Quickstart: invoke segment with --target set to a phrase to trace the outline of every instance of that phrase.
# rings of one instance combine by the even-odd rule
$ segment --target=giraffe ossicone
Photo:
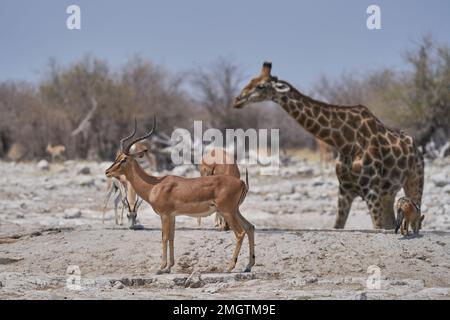
[[[393,129],[386,126],[366,107],[361,105],[349,106],[333,105],[313,99],[303,94],[286,81],[280,80],[276,77],[271,75],[272,63],[265,62],[259,76],[251,80],[249,84],[244,87],[234,103],[234,108],[242,108],[248,104],[266,101],[272,101],[278,104],[302,126],[317,138],[334,147],[337,151],[339,156],[336,164],[336,172],[339,182],[338,211],[334,227],[343,228],[347,220],[353,200],[359,196],[367,203],[374,227],[378,229],[383,228],[392,230],[395,226],[394,203],[397,192],[403,187],[406,196],[410,198],[420,206],[422,197],[424,180],[424,162],[422,154],[415,144],[412,137],[400,130]]]

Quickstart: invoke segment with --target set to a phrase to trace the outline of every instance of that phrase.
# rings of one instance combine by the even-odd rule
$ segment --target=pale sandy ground
[[[331,229],[335,217],[337,197],[337,183],[332,166],[326,167],[322,176],[318,165],[302,161],[283,166],[278,176],[259,176],[257,168],[250,168],[250,193],[242,207],[242,212],[256,227],[256,264],[251,273],[242,273],[248,258],[247,241],[243,246],[236,270],[229,274],[223,272],[233,251],[234,237],[232,233],[214,230],[212,217],[204,219],[201,227],[197,227],[196,220],[188,217],[178,217],[175,239],[176,264],[170,275],[155,275],[161,252],[160,221],[148,205],[143,205],[138,217],[145,230],[132,231],[120,226],[114,226],[112,209],[108,211],[105,226],[101,222],[101,205],[104,195],[105,183],[104,170],[107,165],[90,162],[55,164],[47,171],[38,170],[35,163],[17,164],[0,162],[0,299],[76,299],[80,298],[217,299],[448,299],[450,295],[450,158],[428,162],[423,208],[426,218],[421,236],[405,238],[390,231],[373,231],[365,204],[360,199],[355,202],[345,230],[337,231]],[[367,287],[368,278],[377,267],[380,272],[380,288]],[[80,279],[81,287],[65,285],[68,279]],[[91,174],[77,174],[84,167],[90,167]],[[66,272],[68,268],[76,271],[71,275]]]

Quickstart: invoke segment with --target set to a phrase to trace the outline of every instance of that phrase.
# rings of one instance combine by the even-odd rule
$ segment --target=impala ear
[[[141,158],[142,158],[147,151],[148,151],[146,147],[145,149],[142,150],[131,155],[134,157]]]

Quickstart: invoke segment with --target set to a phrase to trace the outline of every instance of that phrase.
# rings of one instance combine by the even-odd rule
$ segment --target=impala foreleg
[[[167,245],[170,239],[171,220],[169,216],[163,216],[165,215],[161,216],[162,230],[162,255],[160,267],[156,274],[158,274],[170,272],[170,267],[166,270],[167,264]]]
[[[120,219],[119,225],[123,225],[123,216],[125,207],[126,206],[122,205]]]
[[[169,259],[169,267],[168,265],[169,273],[172,266],[173,267],[175,263],[174,254],[174,246],[175,226],[175,216],[171,216],[170,218],[170,222],[169,241],[169,248],[170,252]]]

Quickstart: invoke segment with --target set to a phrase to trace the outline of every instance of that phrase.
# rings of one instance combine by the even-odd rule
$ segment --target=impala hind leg
[[[170,252],[169,257],[169,261],[168,272],[170,272],[171,267],[173,267],[175,263],[174,256],[174,245],[175,225],[175,216],[171,216],[170,218],[170,222],[169,241],[169,248]]]
[[[215,217],[215,227],[217,227],[221,230],[223,231],[227,231],[231,229],[225,220],[220,214],[221,213],[216,212]]]
[[[244,271],[245,272],[250,272],[255,263],[255,259],[254,240],[254,233],[255,227],[247,220],[243,217],[240,211],[238,211],[238,215],[237,216],[244,229],[247,234],[247,235],[249,242],[249,262]]]
[[[237,262],[239,253],[245,236],[245,231],[240,222],[234,214],[227,214],[229,213],[221,215],[225,218],[225,220],[229,225],[231,229],[234,233],[236,238],[236,246],[231,260],[227,268],[227,272],[231,272],[234,269]]]

